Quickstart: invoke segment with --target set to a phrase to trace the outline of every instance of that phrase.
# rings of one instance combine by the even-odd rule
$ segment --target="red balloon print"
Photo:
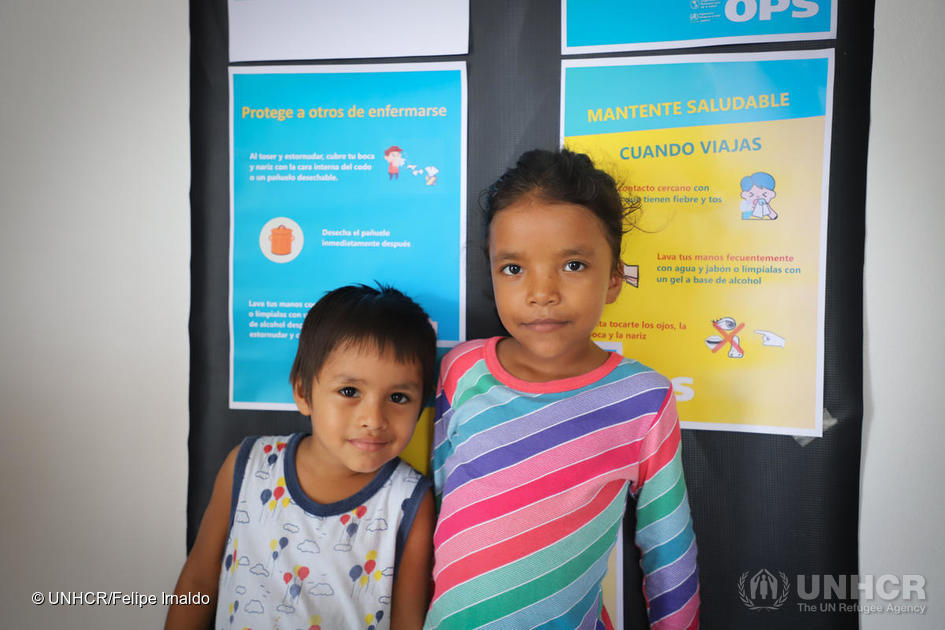
[[[372,573],[372,572],[376,565],[376,562],[373,560],[369,560],[365,563],[364,568],[365,572],[369,574]]]
[[[309,569],[303,566],[298,569],[298,575],[301,580],[305,580],[306,578],[309,574]]]
[[[345,514],[340,517],[342,524],[347,524],[350,519],[350,515],[349,514]]]
[[[292,573],[286,572],[283,577],[285,583],[287,584],[291,581],[292,577]]]
[[[268,454],[269,453],[272,451],[272,445],[267,444],[267,445],[264,446],[264,453]]]
[[[279,486],[274,489],[273,494],[273,495],[277,500],[281,498],[283,495],[285,491],[284,487],[280,486]]]
[[[362,505],[357,508],[355,512],[357,517],[359,518],[363,517],[366,512],[366,507]]]

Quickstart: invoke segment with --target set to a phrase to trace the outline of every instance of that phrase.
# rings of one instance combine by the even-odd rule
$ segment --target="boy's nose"
[[[386,423],[386,419],[384,415],[383,405],[382,401],[366,401],[360,407],[360,426],[370,430],[378,430],[383,428]]]

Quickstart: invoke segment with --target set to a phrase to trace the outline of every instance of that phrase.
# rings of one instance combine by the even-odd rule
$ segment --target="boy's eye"
[[[390,400],[395,403],[400,404],[406,404],[410,399],[406,394],[399,392],[395,392],[390,395]]]
[[[584,262],[573,260],[565,263],[565,269],[569,271],[580,271],[587,267]]]
[[[521,266],[514,264],[507,264],[500,269],[501,273],[508,275],[516,275],[520,274],[522,270]]]
[[[353,387],[348,386],[342,388],[337,392],[344,397],[353,397],[357,396],[358,390]]]

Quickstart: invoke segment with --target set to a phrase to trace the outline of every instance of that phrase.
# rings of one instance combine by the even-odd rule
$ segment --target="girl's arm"
[[[421,629],[429,606],[432,564],[432,541],[434,525],[433,495],[428,489],[421,502],[406,541],[393,586],[391,610],[391,629]]]
[[[651,628],[661,630],[698,628],[700,603],[696,544],[690,512],[682,463],[679,421],[672,389],[667,386],[667,395],[652,425],[644,438],[643,452],[647,457],[640,465],[641,485],[637,499],[636,543],[641,550],[641,567],[644,572],[644,590],[647,600]]]
[[[204,630],[209,626],[215,611],[222,556],[225,546],[230,517],[231,495],[235,462],[239,447],[237,446],[228,454],[221,467],[216,478],[211,498],[203,516],[197,536],[175,587],[175,594],[199,593],[210,595],[211,601],[209,605],[170,605],[164,630],[194,629]]]

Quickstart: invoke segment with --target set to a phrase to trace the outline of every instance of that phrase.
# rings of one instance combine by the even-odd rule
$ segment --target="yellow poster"
[[[607,307],[594,334],[596,342],[655,368],[673,380],[682,427],[821,436],[825,243],[833,62],[830,51],[565,61],[562,75],[562,134],[567,148],[589,154],[598,166],[615,175],[626,196],[639,202],[622,250],[625,285],[617,302]]]

